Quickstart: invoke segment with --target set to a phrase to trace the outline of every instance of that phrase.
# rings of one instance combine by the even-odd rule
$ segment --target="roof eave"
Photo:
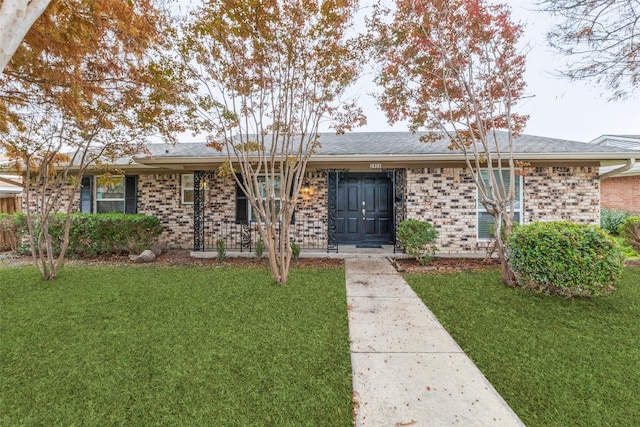
[[[363,163],[391,161],[396,162],[439,162],[464,161],[464,155],[459,153],[448,153],[444,154],[373,154],[363,155],[357,154],[337,155],[313,155],[308,163],[350,163],[359,162]],[[548,153],[516,153],[516,159],[526,161],[562,160],[569,161],[598,161],[602,163],[615,164],[633,158],[640,161],[640,153],[619,152],[579,153],[572,152],[562,153]],[[133,158],[138,166],[146,166],[150,168],[159,167],[172,167],[177,169],[179,165],[210,164],[220,164],[226,161],[227,157],[158,157],[156,158]]]

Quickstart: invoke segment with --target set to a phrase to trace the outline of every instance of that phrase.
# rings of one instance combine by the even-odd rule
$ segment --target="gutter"
[[[626,164],[620,167],[613,170],[607,172],[599,176],[600,180],[608,178],[622,173],[632,168],[635,164],[635,158],[629,158]]]
[[[9,178],[6,176],[0,176],[0,182],[9,184],[20,188],[21,190],[22,186],[22,182]]]
[[[317,163],[368,162],[383,162],[387,161],[408,162],[464,161],[464,155],[460,153],[440,153],[438,154],[336,154],[332,155],[320,154],[315,154],[310,157],[309,164]],[[567,160],[616,161],[628,159],[629,153],[611,152],[580,153],[572,152],[563,152],[561,153],[514,153],[517,160]],[[227,160],[227,156],[205,157],[177,157],[159,156],[157,157],[134,157],[133,161],[140,165],[155,166],[162,166],[180,164],[184,165],[191,164],[214,164],[221,163]]]

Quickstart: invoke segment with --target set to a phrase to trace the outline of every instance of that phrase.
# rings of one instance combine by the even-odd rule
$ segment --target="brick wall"
[[[138,181],[138,213],[157,216],[161,222],[164,230],[160,239],[171,244],[186,247],[193,247],[193,222],[194,212],[193,204],[183,204],[181,198],[181,174],[154,174],[152,175],[140,175]],[[224,178],[214,177],[206,180],[205,189],[205,213],[210,221],[220,221],[224,219],[232,219],[235,215],[235,187],[232,178]]]
[[[640,213],[640,176],[629,176],[608,178],[601,181],[601,206],[612,209],[618,209],[634,213]]]
[[[478,242],[477,237],[476,189],[470,174],[463,168],[425,168],[423,169],[408,169],[407,174],[407,218],[430,221],[439,231],[438,251],[447,254],[462,254],[477,255],[484,254],[489,242]],[[524,207],[523,222],[566,220],[585,223],[599,223],[599,191],[598,168],[590,167],[547,167],[529,169],[524,179]]]
[[[538,167],[528,169],[525,178],[524,194],[525,222],[528,223],[538,221],[571,221],[581,223],[593,223],[598,224],[600,219],[600,184],[597,167]]]
[[[188,248],[193,245],[193,204],[181,204],[181,181],[180,174],[156,174],[152,175],[140,175],[138,182],[138,212],[143,214],[154,215],[159,218],[164,229],[161,239],[172,244]],[[300,225],[300,232],[304,235],[299,243],[308,242],[326,241],[326,226],[318,229],[318,224],[325,225],[327,216],[326,201],[327,194],[326,181],[323,175],[316,173],[308,173],[306,179],[309,185],[307,190],[302,191],[296,212],[296,224]],[[215,176],[207,180],[205,188],[205,223],[211,224],[215,229],[219,229],[218,224],[224,222],[231,223],[235,221],[235,205],[236,192],[234,179],[228,177],[220,178]],[[301,228],[302,224],[308,224],[315,221],[316,228],[312,230]],[[215,241],[215,236],[210,239]]]
[[[71,197],[72,190],[71,187],[64,187],[56,191],[54,201],[55,205],[52,211],[61,212],[65,212]],[[38,202],[36,199],[36,190],[31,186],[29,197],[29,206],[32,212],[34,211]],[[72,211],[77,213],[80,209],[80,192],[78,191],[73,199],[73,204]],[[27,197],[22,197],[22,211],[26,213],[27,205]],[[45,192],[46,197],[50,198],[52,193],[51,189],[47,189]]]
[[[476,188],[468,172],[461,168],[421,168],[407,170],[407,218],[425,220],[434,224],[441,234],[437,243],[439,252],[447,254],[478,255],[484,254],[489,243],[477,241]],[[597,167],[546,167],[542,168],[530,168],[524,178],[524,222],[562,220],[568,220],[586,223],[595,223],[599,222],[600,186]],[[138,176],[138,213],[158,216],[164,229],[161,239],[170,244],[190,248],[193,243],[193,205],[181,203],[181,174],[150,174]],[[327,204],[327,193],[326,178],[320,172],[307,173],[306,181],[309,185],[301,193],[296,213],[296,225],[307,224],[306,228],[296,229],[298,243],[309,243],[326,242]],[[232,178],[211,177],[207,182],[205,189],[205,221],[219,222],[235,220],[235,185]],[[78,195],[75,201],[75,210],[79,210]]]
[[[407,218],[427,221],[433,224],[439,231],[439,238],[437,244],[438,252],[445,253],[478,253],[483,251],[489,243],[477,241],[476,228],[476,188],[471,176],[464,168],[424,168],[407,170]]]

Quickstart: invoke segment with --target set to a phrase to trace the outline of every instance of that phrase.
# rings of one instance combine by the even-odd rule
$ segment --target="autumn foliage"
[[[173,117],[175,81],[158,60],[167,44],[167,16],[150,0],[111,0],[79,1],[53,0],[40,18],[33,25],[0,78],[0,146],[8,152],[25,175],[25,199],[31,234],[32,254],[45,279],[54,279],[62,263],[68,239],[68,221],[60,256],[55,259],[47,224],[51,214],[59,211],[70,213],[84,173],[88,166],[112,163],[115,158],[139,153],[144,147],[147,135],[161,133],[169,137],[181,127]],[[42,226],[37,229],[32,225],[37,223]]]
[[[517,165],[514,153],[514,140],[524,128],[527,117],[517,114],[514,108],[524,95],[525,85],[523,77],[525,58],[518,50],[517,43],[522,34],[521,26],[511,21],[509,7],[480,0],[399,0],[393,12],[378,9],[370,25],[376,41],[375,48],[382,65],[377,81],[383,90],[377,99],[391,122],[408,121],[412,132],[424,127],[431,131],[424,142],[448,138],[450,149],[464,154],[466,166],[478,188],[480,202],[494,218],[496,247],[503,264],[503,280],[508,284],[512,283],[502,237],[509,234],[514,213],[515,180]],[[500,143],[499,132],[507,132],[507,143]]]
[[[247,197],[269,257],[272,275],[278,283],[286,283],[292,253],[289,227],[299,192],[303,182],[307,161],[321,143],[318,131],[321,121],[326,120],[339,133],[364,122],[364,117],[354,102],[343,102],[341,97],[358,76],[363,63],[363,49],[347,35],[359,2],[352,0],[331,0],[315,1],[301,0],[239,1],[224,0],[207,3],[195,11],[185,29],[180,51],[194,93],[189,114],[192,130],[206,134],[211,147],[227,153],[229,162],[217,173],[230,175]]]

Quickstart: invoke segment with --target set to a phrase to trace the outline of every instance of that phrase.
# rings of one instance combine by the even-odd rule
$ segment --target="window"
[[[258,219],[257,215],[253,212],[252,208],[246,196],[238,184],[236,184],[236,222],[256,221]],[[260,197],[266,199],[270,188],[271,178],[264,176],[258,178],[260,185]],[[273,196],[277,202],[278,210],[281,202],[281,192],[280,177],[275,177],[273,184],[273,189],[274,193]],[[295,211],[292,216],[291,223],[295,223]]]
[[[478,240],[483,241],[491,240],[494,220],[493,216],[489,213],[486,210],[480,201],[479,192],[477,192],[477,220]],[[515,175],[515,188],[514,211],[514,215],[513,222],[522,222],[522,177],[518,175]],[[508,170],[503,170],[502,174],[505,186],[510,186],[509,172]],[[481,175],[484,182],[488,183],[488,170],[482,170]],[[494,171],[498,180],[499,171]]]
[[[181,198],[182,204],[194,204],[194,174],[182,174],[181,177]]]
[[[181,174],[181,200],[182,204],[194,204],[194,174]],[[201,201],[206,201],[206,194],[205,189],[206,185],[206,181],[202,181],[200,189]]]
[[[95,210],[96,213],[105,213],[114,212],[125,213],[125,181],[124,176],[115,176],[109,178],[107,182],[101,184],[99,178],[96,183]]]
[[[182,177],[182,187],[181,185],[182,191],[182,205],[192,205],[193,203],[194,190],[193,189],[193,174],[191,173],[189,174],[185,174],[181,175]]]
[[[271,185],[272,183],[271,178],[267,178],[266,176],[258,177],[259,189],[259,196],[264,200],[268,198],[268,193],[271,189]],[[277,208],[277,212],[279,212],[280,208],[281,193],[280,192],[280,177],[274,177],[273,184],[273,192],[272,197],[274,197],[276,201]],[[258,215],[252,211],[251,205],[249,203],[248,207],[249,211],[249,218],[253,221],[258,221]]]
[[[111,177],[108,182],[104,182],[97,176],[84,176],[82,179],[80,193],[80,210],[84,213],[103,213],[112,212],[133,213],[137,213],[137,176],[119,176]]]

